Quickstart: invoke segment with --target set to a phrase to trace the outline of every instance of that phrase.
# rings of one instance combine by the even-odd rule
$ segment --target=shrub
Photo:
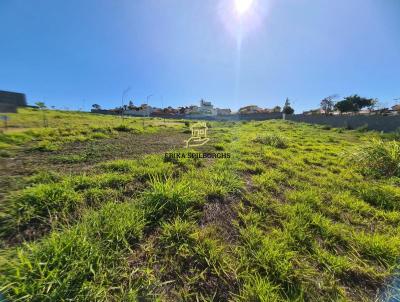
[[[266,134],[268,135],[259,136],[254,139],[253,142],[259,143],[271,146],[277,148],[286,148],[287,146],[287,144],[286,139],[278,135],[274,134]]]
[[[394,141],[385,142],[381,140],[373,140],[372,143],[362,147],[353,154],[352,158],[355,162],[356,167],[362,174],[371,176],[376,177],[388,177],[395,176],[400,177],[400,142]]]

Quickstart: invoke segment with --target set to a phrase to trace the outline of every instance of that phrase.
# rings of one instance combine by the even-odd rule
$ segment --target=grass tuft
[[[266,134],[268,135],[257,136],[253,141],[257,143],[259,143],[273,147],[283,149],[288,147],[286,139],[279,135],[275,134]]]
[[[400,142],[394,141],[390,141],[386,142],[381,140],[377,140],[375,139],[369,144],[358,149],[358,151],[353,154],[352,159],[359,171],[365,175],[376,177],[389,177],[393,176],[400,177]]]

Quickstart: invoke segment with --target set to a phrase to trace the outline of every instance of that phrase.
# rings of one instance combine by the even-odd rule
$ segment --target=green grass
[[[45,110],[48,122],[48,126],[43,128],[43,118],[41,112],[35,109],[24,109],[20,108],[17,114],[9,114],[10,120],[8,130],[4,133],[0,133],[0,150],[19,149],[24,147],[34,151],[52,152],[60,149],[63,145],[73,142],[82,142],[90,140],[95,140],[114,137],[120,132],[137,133],[154,133],[167,126],[163,124],[161,128],[161,120],[155,119],[147,121],[144,129],[141,119],[126,118],[123,120],[117,116],[109,116],[79,112],[69,112],[54,110]],[[173,122],[169,122],[168,128],[175,129],[184,129],[184,124]]]
[[[389,177],[393,176],[400,177],[400,143],[396,141],[385,142],[381,140],[373,140],[372,142],[362,147],[353,155],[356,162],[361,173],[375,177]]]
[[[281,121],[209,122],[210,144],[196,150],[184,150],[179,146],[169,152],[217,152],[230,153],[230,158],[216,159],[165,158],[163,152],[131,158],[126,156],[101,158],[116,151],[110,148],[99,154],[91,142],[98,139],[100,147],[105,140],[127,136],[145,136],[150,140],[132,148],[146,148],[154,134],[165,131],[180,138],[189,123],[179,121],[168,129],[156,119],[146,120],[147,126],[143,129],[141,120],[67,112],[47,111],[50,128],[40,128],[41,113],[33,110],[23,110],[12,118],[14,130],[24,123],[28,129],[0,135],[0,148],[14,156],[28,156],[33,164],[43,168],[30,175],[16,174],[9,178],[2,174],[0,205],[0,291],[11,301],[374,301],[398,274],[400,259],[400,185],[398,143],[391,135]],[[91,146],[76,153],[64,153],[63,148],[70,148],[79,141],[81,147]],[[2,157],[6,163],[12,163],[12,157]],[[97,153],[98,161],[90,162]],[[36,158],[31,152],[40,152]]]

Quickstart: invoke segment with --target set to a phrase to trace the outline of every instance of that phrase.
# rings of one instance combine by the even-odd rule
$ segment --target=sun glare
[[[235,0],[235,7],[238,14],[241,15],[245,14],[250,8],[253,2],[253,0]]]

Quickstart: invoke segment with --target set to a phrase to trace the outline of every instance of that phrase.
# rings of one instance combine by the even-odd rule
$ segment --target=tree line
[[[377,103],[377,99],[368,98],[362,97],[356,94],[349,96],[340,101],[336,102],[333,100],[338,97],[335,95],[329,96],[320,101],[320,106],[326,115],[328,115],[334,111],[339,111],[340,113],[351,112],[355,113],[365,108],[371,110],[375,107]]]

